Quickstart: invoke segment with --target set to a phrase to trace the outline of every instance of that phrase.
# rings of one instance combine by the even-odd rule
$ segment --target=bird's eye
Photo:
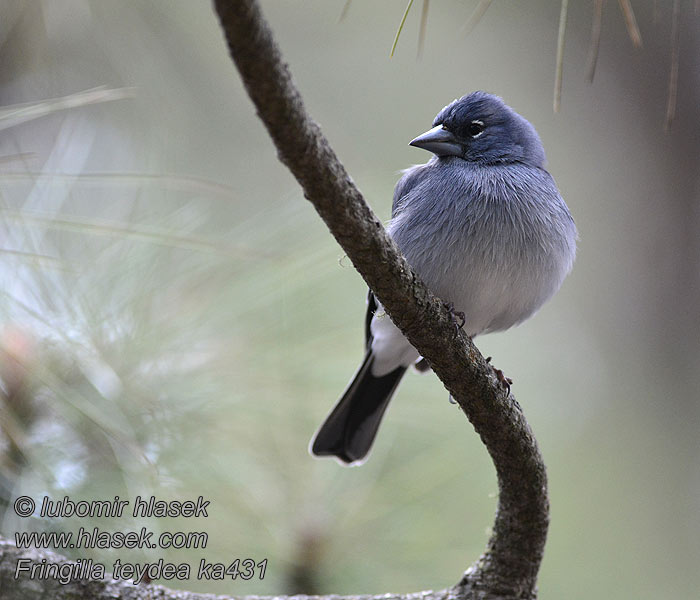
[[[483,121],[477,120],[472,120],[467,129],[468,134],[473,138],[479,137],[483,133],[485,126]]]

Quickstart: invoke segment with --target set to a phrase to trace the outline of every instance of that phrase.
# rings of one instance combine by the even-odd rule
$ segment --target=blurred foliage
[[[193,579],[176,587],[233,594],[412,591],[451,585],[484,548],[495,505],[496,477],[480,442],[434,376],[406,378],[386,419],[369,462],[357,470],[309,458],[306,444],[361,359],[364,286],[280,163],[231,66],[209,2],[50,0],[32,3],[6,1],[0,28],[0,89],[8,120],[0,142],[0,502],[23,494],[78,499],[147,496],[212,500],[208,520],[21,520],[0,504],[2,535],[39,528],[75,531],[80,528],[208,531],[207,550],[93,553],[103,560],[230,561],[237,558],[269,559],[265,580],[219,584]],[[378,214],[387,217],[398,170],[428,158],[406,145],[448,100],[474,89],[494,91],[532,121],[543,138],[553,172],[580,227],[578,263],[561,292],[537,317],[514,331],[476,341],[515,381],[514,390],[536,432],[550,471],[552,526],[540,584],[540,598],[581,598],[691,598],[698,588],[696,564],[700,558],[700,387],[696,378],[700,354],[700,263],[698,18],[684,4],[676,126],[663,134],[673,16],[663,3],[633,2],[644,48],[633,48],[621,10],[604,11],[595,85],[585,84],[593,3],[569,4],[561,115],[551,114],[559,2],[493,3],[467,38],[460,29],[482,2],[432,4],[428,20],[406,19],[404,35],[415,25],[426,39],[420,62],[406,52],[386,57],[405,0],[382,4],[288,1],[263,3],[309,107]]]

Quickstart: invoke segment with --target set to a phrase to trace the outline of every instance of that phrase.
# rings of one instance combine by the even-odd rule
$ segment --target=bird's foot
[[[494,368],[495,373],[501,385],[506,391],[509,395],[511,386],[513,384],[513,380],[505,375],[501,369]]]
[[[501,370],[491,365],[492,356],[491,358],[490,356],[486,358],[486,362],[492,367],[498,380],[507,393],[510,393],[510,389],[513,384],[513,380],[505,375],[502,370]]]
[[[445,307],[449,313],[455,325],[457,333],[465,326],[466,320],[465,313],[461,311],[456,311],[453,303],[449,302],[443,303]]]

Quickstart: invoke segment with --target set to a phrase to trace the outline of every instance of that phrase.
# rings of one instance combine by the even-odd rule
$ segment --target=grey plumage
[[[476,91],[446,106],[433,121],[434,128],[410,142],[435,154],[426,164],[407,169],[395,188],[392,217],[387,230],[413,268],[436,295],[466,315],[465,330],[470,336],[506,329],[525,320],[558,290],[574,261],[577,234],[574,222],[550,174],[544,169],[545,155],[538,135],[530,123],[504,104],[500,98]],[[346,463],[356,463],[367,457],[384,410],[406,368],[421,358],[377,304],[369,303],[366,336],[367,353],[363,364],[333,412],[316,435],[311,450],[316,455],[334,455]]]

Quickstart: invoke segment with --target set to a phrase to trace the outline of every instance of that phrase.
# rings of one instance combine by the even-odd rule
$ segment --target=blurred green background
[[[352,470],[308,456],[307,443],[361,360],[365,286],[280,162],[233,69],[209,1],[4,0],[0,32],[0,105],[30,104],[34,114],[6,108],[0,115],[0,379],[0,534],[39,529],[73,531],[82,526],[209,532],[208,549],[73,554],[111,560],[191,562],[269,559],[264,581],[170,582],[171,587],[231,594],[407,592],[453,585],[485,546],[495,507],[496,475],[478,438],[434,375],[406,377],[389,411],[368,464]],[[671,2],[632,1],[644,46],[632,46],[618,3],[606,2],[599,61],[593,85],[585,81],[593,2],[570,3],[561,110],[552,112],[559,1],[494,2],[470,35],[463,30],[477,2],[431,2],[423,55],[416,58],[421,3],[416,1],[392,59],[387,56],[406,2],[354,0],[340,23],[344,0],[269,0],[261,2],[307,104],[376,213],[388,219],[393,187],[402,168],[428,160],[427,154],[407,145],[447,102],[477,88],[496,93],[533,123],[542,137],[551,170],[577,222],[581,238],[576,266],[558,295],[524,326],[476,341],[515,382],[513,389],[539,440],[550,478],[552,523],[540,580],[540,598],[692,599],[700,588],[700,119],[700,19],[695,1],[681,0],[677,117],[668,133],[663,130],[671,52]],[[163,499],[211,499],[207,520],[20,520],[10,506],[20,494],[85,499],[155,495]],[[98,102],[67,109],[46,101],[100,86],[125,90],[120,100],[96,91]]]

